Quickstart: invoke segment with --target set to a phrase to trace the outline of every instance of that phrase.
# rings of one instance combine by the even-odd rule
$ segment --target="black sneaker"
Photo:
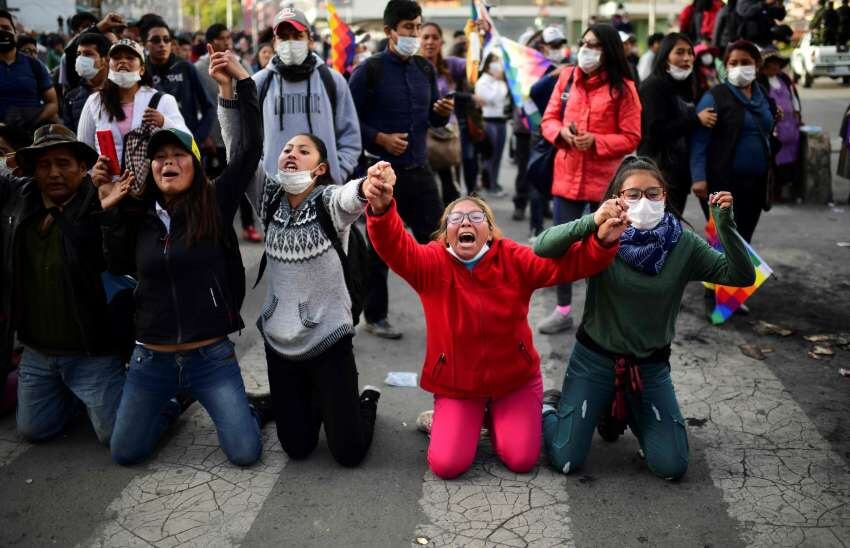
[[[360,395],[360,401],[361,405],[367,404],[368,405],[370,404],[376,407],[377,403],[381,396],[381,390],[377,387],[370,385],[366,385]]]
[[[525,218],[525,214],[524,209],[515,208],[511,218],[512,218],[513,221],[523,221]]]
[[[627,424],[616,419],[612,416],[609,409],[600,419],[597,425],[597,430],[600,436],[607,442],[616,442],[625,431]]]
[[[275,420],[272,399],[270,393],[266,392],[264,393],[246,393],[249,404],[255,414],[259,419],[261,428],[271,421]]]
[[[177,394],[175,398],[180,406],[180,414],[184,413],[191,405],[197,401],[194,397],[191,396],[191,393],[183,391]]]
[[[544,392],[542,401],[543,405],[550,405],[556,409],[559,407],[560,400],[562,394],[560,390],[556,389],[550,389],[545,391]]]

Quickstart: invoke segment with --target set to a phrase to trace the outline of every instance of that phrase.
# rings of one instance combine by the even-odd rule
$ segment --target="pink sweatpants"
[[[485,408],[489,408],[491,441],[496,453],[507,468],[516,473],[525,473],[532,469],[537,462],[541,445],[542,428],[541,417],[543,385],[539,375],[526,385],[507,395],[494,399],[456,399],[435,395],[434,412],[428,456],[428,464],[433,473],[444,479],[455,478],[469,469],[474,460],[485,413]]]

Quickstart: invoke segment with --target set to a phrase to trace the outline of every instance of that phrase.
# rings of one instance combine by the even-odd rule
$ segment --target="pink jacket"
[[[622,159],[637,148],[641,138],[641,106],[634,82],[630,80],[624,81],[623,93],[611,95],[606,74],[602,72],[589,77],[582,71],[573,67],[562,71],[542,119],[541,128],[544,138],[558,147],[554,164],[553,195],[572,200],[599,202]],[[559,134],[562,128],[568,127],[573,122],[580,132],[591,132],[595,137],[595,142],[589,150],[582,151],[569,147]],[[559,119],[561,96],[573,70],[575,75],[563,119]]]

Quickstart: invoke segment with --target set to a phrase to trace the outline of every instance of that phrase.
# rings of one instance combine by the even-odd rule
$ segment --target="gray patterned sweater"
[[[367,204],[357,196],[362,178],[340,186],[318,186],[297,209],[292,209],[287,199],[283,197],[266,230],[265,249],[268,259],[266,272],[267,293],[262,313],[257,324],[267,343],[281,356],[294,361],[308,360],[321,354],[345,336],[354,334],[350,297],[346,286],[341,262],[330,240],[321,228],[318,217],[319,200],[323,200],[345,250],[350,227],[365,210]],[[283,191],[275,180],[266,176],[261,161],[254,175],[253,192],[249,192],[249,197],[262,220],[276,193]],[[229,155],[233,136],[239,135],[240,119],[223,107],[219,112],[224,141]]]

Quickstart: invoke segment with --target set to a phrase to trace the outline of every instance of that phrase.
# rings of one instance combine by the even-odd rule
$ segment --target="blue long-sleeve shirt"
[[[376,54],[382,64],[379,80],[370,94],[367,72],[369,61],[361,64],[352,74],[349,85],[359,118],[364,149],[396,167],[427,166],[426,139],[428,126],[443,127],[450,119],[434,113],[433,106],[439,97],[435,78],[431,80],[412,58],[403,59],[388,50]],[[408,133],[408,147],[400,156],[393,155],[375,142],[378,133]]]
[[[748,98],[735,86],[727,82],[726,84],[740,101],[752,108],[745,108],[744,123],[736,145],[732,169],[732,175],[745,177],[765,175],[769,167],[765,140],[772,127],[773,119],[769,104],[759,86],[754,84],[752,98]],[[712,135],[712,129],[699,125],[692,136],[690,151],[690,163],[692,182],[706,181],[706,169],[708,148]],[[715,106],[715,100],[710,91],[703,95],[696,108],[697,113]],[[757,109],[757,114],[753,115],[753,108]]]

